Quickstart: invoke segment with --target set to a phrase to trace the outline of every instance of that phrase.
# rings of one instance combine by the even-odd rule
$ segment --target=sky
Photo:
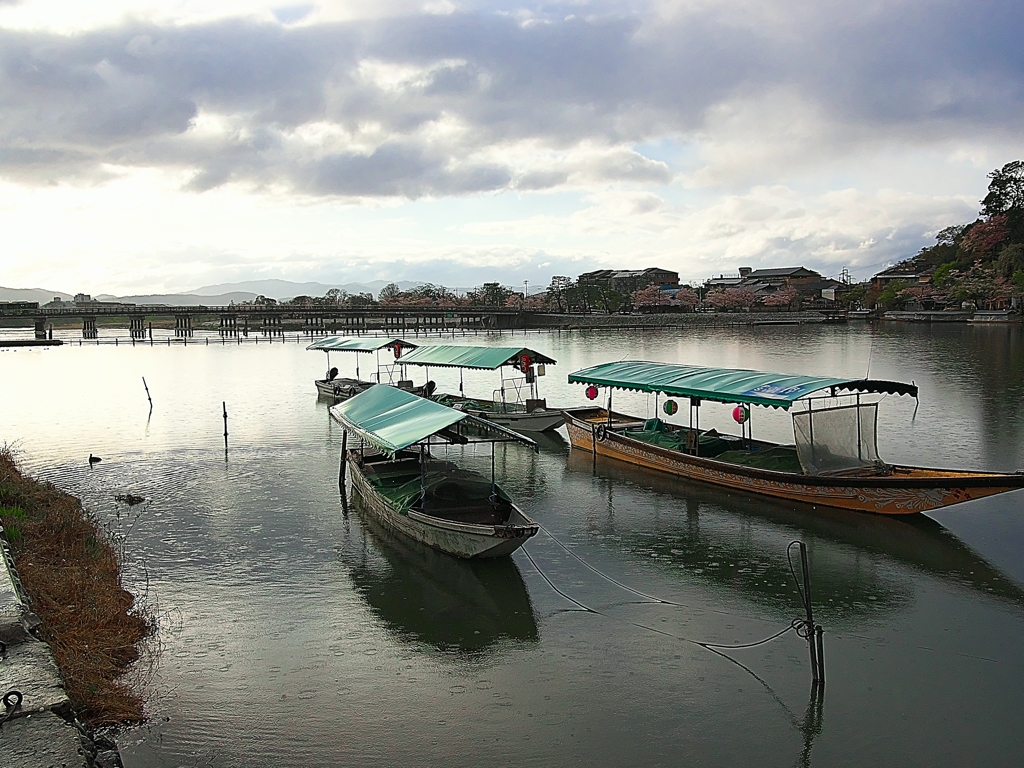
[[[661,266],[690,282],[747,267],[807,266],[828,275],[864,278],[930,244],[939,229],[976,218],[990,171],[1024,155],[1024,4],[1007,0],[629,0],[507,3],[478,0],[328,0],[289,5],[250,0],[103,0],[0,0],[0,286],[122,295],[184,291],[210,284],[267,278],[332,283],[406,279],[469,287],[489,280],[538,286],[592,269]]]

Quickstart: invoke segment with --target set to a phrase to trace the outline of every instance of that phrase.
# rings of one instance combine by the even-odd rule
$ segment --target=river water
[[[326,360],[291,337],[287,343],[226,344],[198,337],[187,346],[91,346],[0,352],[0,440],[14,447],[23,468],[80,496],[126,552],[126,580],[160,619],[160,631],[137,677],[147,693],[149,722],[118,737],[125,766],[625,765],[1020,766],[1024,678],[1024,494],[1016,491],[906,521],[800,507],[686,483],[570,451],[562,432],[542,440],[539,454],[513,444],[497,448],[498,480],[546,530],[506,563],[463,563],[393,539],[342,502],[337,485],[341,433],[311,383]],[[565,383],[571,370],[607,360],[644,359],[811,374],[916,380],[921,399],[886,397],[880,405],[879,449],[883,458],[901,463],[1008,470],[1024,467],[1024,338],[1019,327],[857,325],[750,329],[567,332],[455,338],[455,343],[526,344],[559,360],[539,382],[550,405],[583,405],[582,387]],[[769,637],[802,613],[785,554],[795,538],[808,544],[816,618],[823,625],[828,685],[820,705],[812,700],[806,644],[792,632],[764,645],[717,654],[693,641],[737,645]],[[792,430],[785,413],[754,409],[754,436],[789,442]],[[489,395],[498,382],[493,372],[465,375],[466,393]],[[616,394],[616,410],[652,414],[650,397]],[[707,403],[700,425],[728,428],[731,408]],[[489,471],[489,449],[450,449],[466,465]],[[430,371],[442,390],[457,389],[458,373]],[[113,498],[126,492],[147,498],[130,510]],[[224,452],[222,402],[229,412],[229,451]],[[349,375],[354,360],[336,354],[331,362]],[[652,603],[622,585],[665,600]],[[141,377],[153,396],[151,415]]]

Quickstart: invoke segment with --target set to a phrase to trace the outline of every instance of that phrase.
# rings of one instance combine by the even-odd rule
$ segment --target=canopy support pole
[[[327,356],[327,371],[324,378],[327,380],[330,378],[330,371],[331,367],[330,362],[330,350],[326,350]]]
[[[699,416],[700,398],[691,396],[690,399],[690,429],[688,436],[687,447],[690,448],[695,456],[699,455]]]
[[[421,490],[420,498],[421,510],[425,502],[426,492],[426,471],[425,448],[424,444],[420,443],[420,468]]]
[[[492,502],[496,501],[495,465],[495,444],[492,440],[491,445],[491,492]]]
[[[463,373],[463,369],[461,368],[459,369],[460,377],[460,381],[459,388],[460,396],[464,397]]]
[[[862,432],[860,402],[860,393],[858,392],[856,396],[857,416],[857,433],[858,455],[858,460],[863,462],[862,453],[862,440],[861,436]]]
[[[610,426],[612,422],[612,389],[613,388],[609,387],[608,392],[607,415],[607,425]]]
[[[339,489],[344,491],[346,469],[347,449],[347,430],[343,430],[341,448],[341,456],[339,468]]]

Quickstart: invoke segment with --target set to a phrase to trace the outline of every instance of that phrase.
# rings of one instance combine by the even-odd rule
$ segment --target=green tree
[[[1024,270],[1018,270],[1012,275],[1011,282],[1013,290],[1013,295],[1018,296],[1024,296]]]
[[[548,296],[554,299],[559,313],[567,311],[568,307],[566,300],[566,291],[573,287],[574,282],[569,276],[553,276],[547,290]]]
[[[877,300],[878,305],[884,309],[891,309],[900,305],[899,294],[910,286],[906,280],[897,279],[889,282],[882,291]]]
[[[996,261],[996,272],[1000,277],[1010,278],[1017,272],[1024,269],[1024,244],[1019,243],[1015,243],[1006,246],[1001,250]]]
[[[991,217],[1014,210],[1024,210],[1024,162],[1017,160],[1006,164],[1000,169],[992,171],[988,176],[990,180],[988,193],[982,202],[982,214],[987,217]]]
[[[347,292],[337,288],[333,288],[328,290],[320,303],[336,306],[344,305],[348,296]]]
[[[957,262],[953,261],[942,264],[938,267],[933,274],[932,279],[932,284],[937,288],[943,288],[947,286],[953,278],[953,273],[957,266]]]

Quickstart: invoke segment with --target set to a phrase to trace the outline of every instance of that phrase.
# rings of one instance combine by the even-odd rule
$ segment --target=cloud
[[[909,1],[864,7],[832,2],[811,6],[793,1],[766,5],[729,2],[595,7],[593,16],[568,18],[569,4],[518,18],[488,12],[422,13],[399,9],[389,18],[334,22],[310,5],[277,8],[277,20],[231,19],[181,25],[131,22],[69,35],[0,29],[0,175],[43,184],[66,178],[103,180],[106,166],[159,167],[192,172],[191,189],[202,191],[222,184],[283,185],[308,196],[435,198],[511,189],[538,190],[593,183],[664,184],[681,170],[694,186],[762,183],[787,169],[809,168],[878,143],[899,140],[926,145],[959,136],[1004,135],[1021,120],[1024,55],[1012,31],[1024,27],[1024,10],[1010,2]],[[667,137],[699,144],[698,159],[680,170],[638,153],[636,144]],[[219,120],[226,130],[211,134],[202,122]],[[536,151],[508,157],[529,143]]]

